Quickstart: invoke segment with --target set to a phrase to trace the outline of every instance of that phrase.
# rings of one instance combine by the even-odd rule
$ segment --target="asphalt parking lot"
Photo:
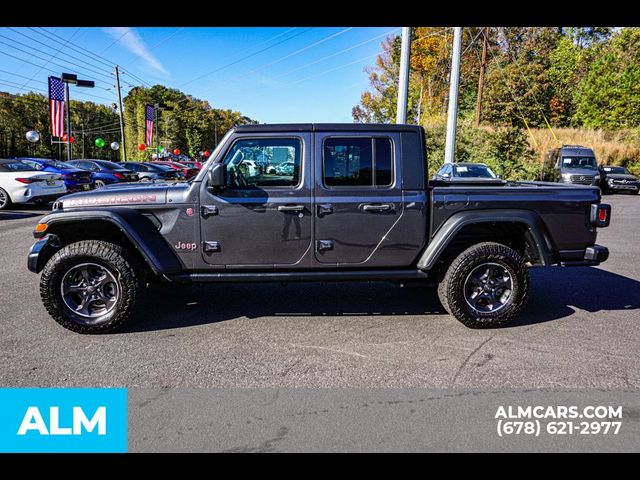
[[[122,333],[99,336],[82,336],[63,329],[48,316],[40,302],[37,276],[26,270],[26,254],[32,242],[31,230],[44,211],[30,208],[0,213],[0,386],[252,387],[406,387],[479,389],[496,388],[637,388],[640,384],[640,261],[640,196],[605,196],[613,206],[612,226],[600,231],[598,242],[611,248],[610,260],[596,268],[542,268],[532,270],[533,292],[525,314],[512,326],[495,330],[469,330],[443,312],[433,288],[396,288],[388,284],[344,283],[273,285],[164,286],[151,289],[141,304],[138,320]]]

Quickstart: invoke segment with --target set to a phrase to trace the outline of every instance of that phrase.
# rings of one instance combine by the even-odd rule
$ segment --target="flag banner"
[[[145,143],[147,146],[151,146],[153,142],[154,121],[155,109],[151,105],[147,104],[146,106],[145,123],[146,130],[145,131]]]
[[[60,78],[48,76],[49,94],[50,118],[52,137],[62,137],[64,133],[65,103],[64,84]]]

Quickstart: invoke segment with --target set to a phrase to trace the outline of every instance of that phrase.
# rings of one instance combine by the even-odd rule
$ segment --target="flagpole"
[[[71,160],[71,141],[70,118],[70,107],[69,88],[69,84],[65,81],[65,90],[66,108],[65,112],[66,120],[67,142],[66,141],[67,157],[67,161]]]

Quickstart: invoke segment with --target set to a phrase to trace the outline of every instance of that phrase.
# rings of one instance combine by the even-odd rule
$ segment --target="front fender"
[[[445,221],[418,260],[417,268],[423,270],[431,270],[446,248],[460,230],[466,226],[474,224],[487,224],[503,222],[510,222],[523,224],[527,227],[526,235],[537,251],[542,265],[549,265],[554,263],[553,250],[553,245],[542,221],[534,212],[526,210],[479,210],[458,212]]]
[[[42,218],[39,223],[48,225],[46,231],[41,233],[34,233],[35,238],[41,238],[48,234],[55,234],[57,228],[74,223],[80,224],[87,221],[96,221],[107,222],[117,227],[144,259],[153,272],[159,275],[179,273],[182,269],[181,263],[165,240],[150,220],[134,209],[113,207],[108,209],[94,209],[64,210],[52,213]],[[41,261],[37,261],[36,265],[40,265]]]

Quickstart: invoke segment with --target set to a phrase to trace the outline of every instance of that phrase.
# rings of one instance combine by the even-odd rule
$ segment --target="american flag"
[[[49,88],[50,120],[51,124],[51,133],[53,137],[62,137],[64,134],[65,102],[64,84],[60,78],[48,76]]]
[[[154,117],[154,109],[151,105],[147,104],[146,107],[146,112],[145,117],[146,121],[145,144],[148,146],[152,145],[153,141]]]

